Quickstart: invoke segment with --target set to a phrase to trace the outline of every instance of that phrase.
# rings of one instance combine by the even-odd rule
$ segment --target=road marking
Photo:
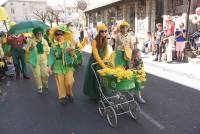
[[[157,127],[161,130],[164,130],[162,129],[166,128],[157,121],[150,116],[142,110],[140,110],[140,113],[148,120]]]

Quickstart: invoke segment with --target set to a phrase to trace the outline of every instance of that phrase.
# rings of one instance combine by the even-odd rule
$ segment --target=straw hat
[[[58,31],[62,31],[64,34],[64,40],[73,41],[73,37],[68,28],[66,25],[59,25],[61,26],[52,27],[54,28],[50,29],[49,34],[49,38],[53,40],[55,37],[55,32]]]

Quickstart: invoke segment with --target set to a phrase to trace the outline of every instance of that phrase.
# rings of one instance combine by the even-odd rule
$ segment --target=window
[[[26,6],[25,2],[23,2],[23,6]]]
[[[10,4],[11,5],[13,5],[12,1]]]
[[[11,8],[11,13],[14,14],[15,12],[14,8]]]

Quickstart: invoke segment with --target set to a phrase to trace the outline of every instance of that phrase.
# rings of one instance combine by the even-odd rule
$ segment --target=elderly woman
[[[91,67],[91,64],[98,62],[98,64],[99,65],[95,66],[95,71],[96,71],[101,68],[106,68],[106,66],[104,63],[104,61],[108,59],[108,54],[109,54],[108,50],[107,39],[107,28],[104,23],[100,25],[98,25],[97,28],[98,33],[96,37],[93,40],[91,45],[92,47],[92,53],[88,62],[88,63],[85,75],[84,86],[83,91],[85,95],[90,97],[93,99],[97,99],[101,96],[100,95],[97,82],[93,71]]]
[[[117,36],[116,38],[115,49],[115,66],[122,66],[126,68],[128,67],[130,59],[131,59],[131,55],[132,51],[134,48],[134,44],[133,40],[134,40],[133,38],[128,32],[129,25],[128,22],[124,21],[122,23],[121,21],[120,28],[120,32]]]
[[[61,104],[66,104],[67,100],[68,101],[72,103],[73,101],[73,92],[72,90],[74,82],[74,76],[73,78],[74,70],[73,66],[71,63],[71,59],[75,58],[74,57],[74,51],[75,45],[70,42],[72,35],[71,37],[70,33],[66,27],[62,26],[57,26],[59,27],[52,28],[50,31],[50,37],[52,41],[52,44],[50,52],[48,59],[49,73],[51,73],[53,72],[55,77],[58,93],[58,99],[60,100]]]
[[[42,94],[43,93],[43,89],[47,89],[48,87],[48,76],[49,78],[47,63],[48,56],[50,49],[47,42],[43,37],[43,33],[44,33],[43,29],[40,27],[36,28],[33,31],[34,36],[27,47],[26,50],[30,52],[29,62],[32,67],[33,74],[35,78],[36,83],[37,85],[38,93]]]

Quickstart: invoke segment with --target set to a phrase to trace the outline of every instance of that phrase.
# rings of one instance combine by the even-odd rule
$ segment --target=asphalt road
[[[76,101],[72,104],[68,104],[65,106],[60,105],[57,100],[57,95],[55,81],[53,77],[50,77],[49,84],[49,90],[47,90],[43,96],[37,95],[33,78],[30,80],[6,81],[3,86],[4,92],[4,96],[0,100],[0,134],[200,134],[200,91],[198,91],[152,75],[148,75],[148,81],[144,90],[144,94],[147,104],[141,106],[141,118],[137,121],[132,120],[128,115],[120,116],[118,119],[118,128],[110,128],[106,119],[100,117],[97,110],[97,103],[84,96],[82,90],[85,70],[89,54],[85,54],[85,60],[82,67],[77,70],[75,76],[74,97]]]

